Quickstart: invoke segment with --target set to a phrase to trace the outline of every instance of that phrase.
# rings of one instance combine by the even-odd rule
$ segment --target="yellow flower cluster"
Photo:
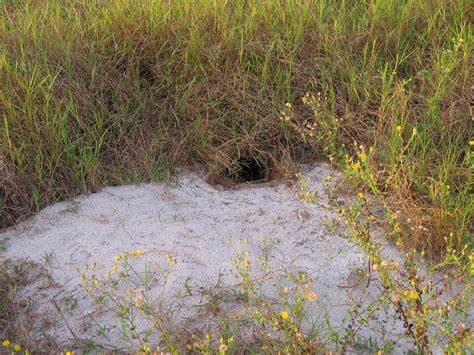
[[[15,351],[17,352],[21,350],[21,346],[17,344],[18,345],[12,345],[10,341],[7,339],[2,342],[2,346],[7,348],[12,347],[13,351]]]
[[[177,262],[178,261],[174,258],[172,256],[170,253],[166,253],[165,257],[166,261],[169,264],[173,264],[174,266]]]
[[[119,255],[115,256],[114,260],[117,261],[118,261],[129,258],[130,257],[138,257],[142,255],[143,253],[143,251],[139,249],[135,250],[133,250],[129,252],[126,252],[121,255]]]
[[[403,295],[404,295],[406,299],[408,299],[417,300],[419,297],[418,293],[414,291],[404,291]]]

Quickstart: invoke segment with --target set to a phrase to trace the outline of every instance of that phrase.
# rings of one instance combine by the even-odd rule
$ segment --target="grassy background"
[[[9,226],[50,203],[107,185],[167,178],[177,165],[201,165],[216,180],[227,171],[238,169],[238,158],[251,155],[267,168],[272,178],[288,172],[295,162],[314,160],[325,155],[335,157],[352,153],[352,141],[376,148],[370,163],[379,173],[379,185],[407,219],[414,245],[441,254],[449,243],[455,247],[472,242],[473,180],[474,159],[469,142],[473,140],[472,102],[472,7],[464,0],[374,0],[358,1],[222,0],[170,1],[82,0],[42,1],[11,0],[1,2],[1,79],[0,108],[2,115],[0,157],[0,228]],[[314,145],[305,144],[300,135],[277,118],[287,102],[292,102],[294,114],[302,124],[316,116],[319,140]],[[323,98],[317,115],[300,101],[305,92],[320,92]],[[410,138],[415,127],[417,136]]]

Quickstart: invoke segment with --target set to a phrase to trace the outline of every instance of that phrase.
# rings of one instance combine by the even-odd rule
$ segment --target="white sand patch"
[[[196,174],[184,174],[175,186],[163,184],[146,184],[107,188],[99,192],[45,208],[33,218],[0,235],[5,240],[6,250],[0,254],[2,258],[25,258],[46,266],[58,287],[46,287],[36,284],[26,288],[25,294],[34,298],[36,313],[49,314],[58,321],[48,325],[35,324],[35,329],[44,331],[60,345],[90,336],[95,343],[117,348],[129,348],[130,344],[121,338],[116,319],[108,312],[99,313],[76,287],[82,282],[76,268],[97,262],[97,274],[103,274],[112,268],[114,256],[128,250],[142,249],[146,259],[163,261],[166,253],[171,253],[177,260],[171,292],[183,289],[184,280],[189,277],[194,288],[207,287],[216,283],[221,274],[223,284],[233,288],[237,282],[232,273],[236,252],[226,241],[231,240],[233,245],[238,245],[238,239],[249,239],[247,247],[252,256],[261,255],[260,241],[263,236],[274,243],[271,253],[274,266],[282,264],[289,269],[308,272],[314,279],[320,307],[315,314],[325,310],[336,328],[347,325],[348,321],[343,319],[348,306],[348,294],[359,295],[364,291],[354,274],[357,268],[367,268],[367,260],[363,253],[340,232],[332,233],[327,226],[338,217],[330,211],[302,201],[298,197],[298,190],[283,184],[273,187],[267,185],[231,190],[215,189]],[[386,316],[381,312],[376,313],[381,320],[373,319],[362,335],[375,341],[380,345],[390,341],[398,341],[403,335],[402,323]],[[327,204],[327,194],[323,182],[328,174],[337,175],[321,165],[316,165],[304,173],[311,178],[311,189],[317,192],[322,205]],[[67,295],[73,295],[78,303],[68,312],[59,317],[52,300],[61,305]],[[97,328],[98,323],[110,331],[109,340],[99,335]],[[385,252],[393,258],[399,258],[395,248],[386,245]],[[379,293],[373,281],[369,287],[369,300]],[[202,299],[195,294],[188,298],[189,307]],[[401,340],[400,351],[406,350],[407,344]],[[52,255],[49,267],[44,260]],[[73,332],[68,330],[65,319]]]

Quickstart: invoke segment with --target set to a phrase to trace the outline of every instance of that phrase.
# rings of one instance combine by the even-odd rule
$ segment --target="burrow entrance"
[[[251,156],[242,156],[236,160],[235,169],[227,169],[225,177],[232,180],[236,184],[244,183],[248,183],[259,182],[267,180],[269,176],[268,170],[266,166],[255,158]]]

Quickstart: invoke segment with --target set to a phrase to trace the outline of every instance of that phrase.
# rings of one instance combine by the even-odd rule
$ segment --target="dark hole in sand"
[[[268,177],[267,168],[260,162],[252,157],[245,156],[238,159],[238,170],[234,172],[229,174],[229,176],[235,183],[256,182],[266,180]]]

